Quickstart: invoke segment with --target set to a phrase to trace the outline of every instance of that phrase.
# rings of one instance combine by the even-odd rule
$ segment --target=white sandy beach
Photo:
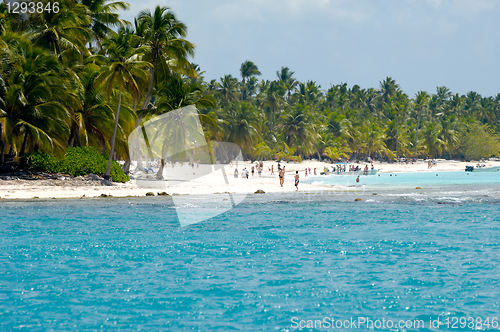
[[[235,179],[233,175],[234,167],[226,166],[228,183],[227,185],[220,171],[198,178],[167,187],[149,188],[133,180],[126,183],[114,183],[110,186],[85,182],[80,184],[63,177],[56,180],[0,180],[0,199],[4,200],[11,199],[22,199],[81,198],[99,197],[104,194],[114,197],[145,196],[147,192],[152,192],[156,195],[160,192],[165,192],[169,194],[190,195],[226,193],[250,194],[260,189],[267,193],[274,193],[295,191],[293,180],[295,171],[299,171],[300,178],[304,179],[306,168],[311,168],[311,177],[315,167],[318,177],[324,166],[331,166],[331,164],[312,160],[307,160],[300,163],[290,163],[282,162],[281,166],[285,166],[286,172],[284,187],[280,187],[277,171],[277,162],[264,162],[264,170],[261,178],[256,171],[253,177],[250,172],[249,179],[239,177]],[[476,165],[476,162],[464,162],[437,160],[437,164],[429,169],[426,161],[420,161],[414,164],[384,163],[375,162],[374,166],[381,173],[408,172],[464,171],[466,165]],[[300,191],[332,190],[332,187],[300,183],[299,187]],[[244,167],[251,169],[251,162],[239,163],[240,176]],[[500,166],[500,161],[480,162],[488,166]],[[275,175],[271,175],[267,168],[274,164]],[[364,168],[367,163],[359,163],[360,168]],[[186,166],[186,170],[190,169]]]

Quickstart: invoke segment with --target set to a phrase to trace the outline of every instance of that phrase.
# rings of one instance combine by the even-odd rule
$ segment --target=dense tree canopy
[[[207,138],[233,142],[241,146],[246,157],[252,159],[277,157],[345,159],[370,157],[393,161],[394,157],[479,159],[499,154],[500,108],[500,94],[484,97],[473,91],[459,95],[442,86],[433,91],[420,91],[414,96],[408,96],[393,77],[383,78],[377,88],[350,87],[344,82],[325,89],[313,81],[301,82],[294,78],[294,72],[286,66],[276,70],[276,80],[259,80],[259,66],[248,59],[239,68],[240,79],[228,74],[217,80],[205,81],[201,69],[192,62],[196,47],[188,38],[188,28],[175,14],[171,8],[158,6],[152,11],[142,11],[132,24],[121,19],[116,11],[129,8],[127,2],[106,0],[76,0],[65,2],[58,13],[45,11],[24,18],[8,12],[3,2],[0,7],[0,163],[4,163],[6,157],[15,160],[28,152],[43,151],[56,155],[63,153],[68,147],[81,146],[94,147],[112,158],[128,160],[127,137],[136,127],[153,116],[192,104],[198,107]]]

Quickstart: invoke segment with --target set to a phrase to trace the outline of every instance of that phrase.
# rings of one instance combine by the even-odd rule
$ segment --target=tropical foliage
[[[130,165],[126,139],[133,130],[152,117],[188,105],[197,105],[207,139],[233,142],[241,146],[246,158],[300,160],[304,158],[350,159],[371,157],[392,160],[397,157],[478,159],[497,155],[499,143],[497,135],[500,131],[500,95],[484,97],[473,91],[463,95],[455,94],[445,87],[437,87],[435,92],[420,91],[414,96],[406,95],[401,86],[391,76],[383,79],[378,87],[364,89],[357,85],[350,87],[344,82],[325,89],[313,81],[299,82],[290,68],[281,66],[273,80],[261,80],[257,64],[249,60],[241,63],[239,78],[229,74],[206,82],[199,66],[193,63],[195,45],[187,39],[188,28],[170,8],[158,6],[152,11],[141,11],[132,24],[121,19],[117,12],[129,8],[127,2],[107,0],[76,0],[63,3],[58,13],[43,12],[24,17],[8,13],[4,3],[0,3],[0,166],[7,160],[17,161],[28,154],[38,152],[61,158],[73,147],[94,147],[100,154],[108,156],[108,166],[115,159],[125,160],[125,173]],[[110,165],[104,173],[108,177],[112,171]]]

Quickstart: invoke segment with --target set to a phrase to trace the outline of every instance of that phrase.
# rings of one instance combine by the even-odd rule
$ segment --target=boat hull
[[[467,170],[466,168],[466,171],[473,172],[496,172],[500,171],[500,166],[497,166],[493,167],[473,167],[472,170]]]

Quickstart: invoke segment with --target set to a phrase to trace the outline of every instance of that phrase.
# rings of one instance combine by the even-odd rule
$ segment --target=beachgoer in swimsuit
[[[298,191],[299,178],[299,174],[298,171],[296,171],[295,180],[296,191]],[[307,175],[307,171],[306,169],[306,173]]]

